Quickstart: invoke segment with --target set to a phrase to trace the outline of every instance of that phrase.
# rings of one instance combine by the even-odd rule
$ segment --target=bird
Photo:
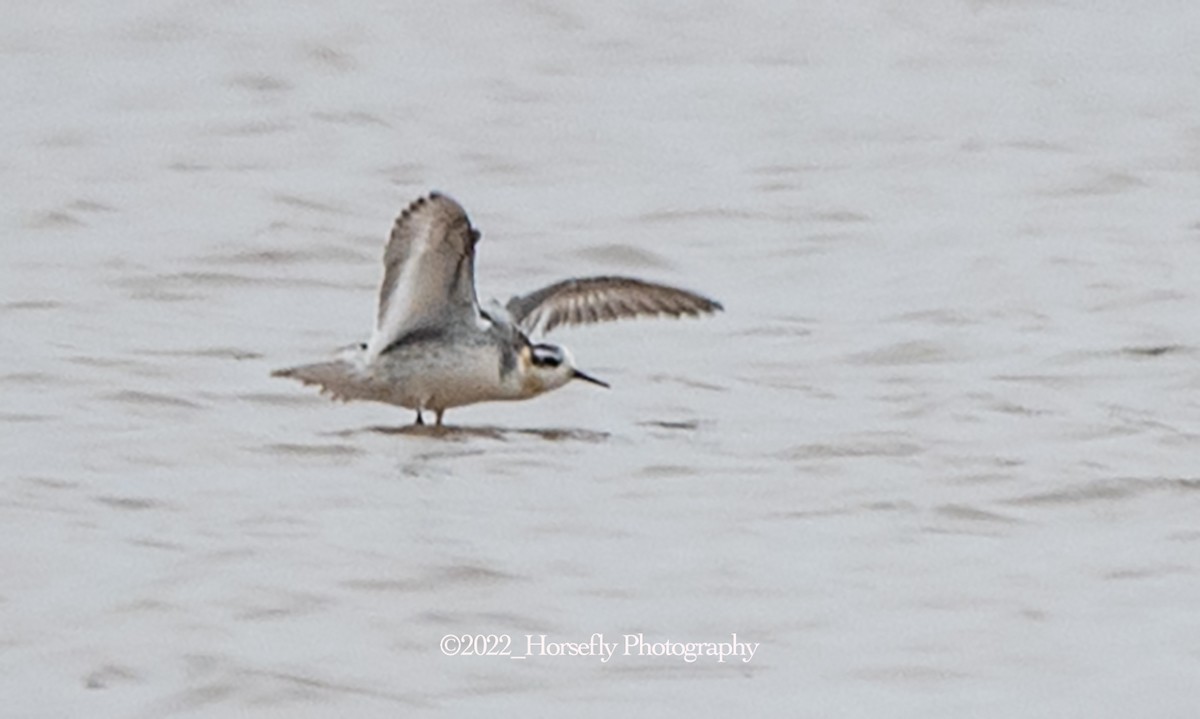
[[[271,375],[321,387],[321,393],[339,401],[379,401],[416,411],[414,425],[425,425],[423,412],[434,412],[436,427],[442,428],[445,410],[481,402],[530,399],[578,380],[607,388],[609,384],[579,369],[569,349],[536,339],[559,326],[587,324],[641,316],[695,316],[723,311],[721,303],[687,290],[622,276],[601,276],[567,279],[500,303],[494,300],[482,306],[476,294],[474,260],[481,236],[458,201],[434,191],[411,202],[396,219],[384,252],[384,270],[374,327],[369,340],[341,348],[331,360],[277,370]]]

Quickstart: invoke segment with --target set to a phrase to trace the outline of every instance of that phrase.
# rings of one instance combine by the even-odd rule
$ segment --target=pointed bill
[[[605,388],[610,388],[609,384],[585,373],[577,369],[573,369],[572,378],[581,380],[595,384]]]

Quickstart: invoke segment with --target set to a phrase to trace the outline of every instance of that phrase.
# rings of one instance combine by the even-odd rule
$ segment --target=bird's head
[[[575,379],[582,380],[607,388],[608,384],[577,369],[572,354],[565,347],[549,344],[536,344],[529,347],[527,378],[536,394],[556,389]]]

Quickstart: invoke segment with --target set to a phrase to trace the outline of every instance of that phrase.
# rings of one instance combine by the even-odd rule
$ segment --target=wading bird
[[[692,292],[630,278],[607,276],[565,280],[510,300],[503,306],[494,301],[482,308],[477,300],[474,278],[475,249],[480,237],[460,205],[445,195],[434,193],[413,202],[397,218],[384,254],[384,276],[380,292],[376,324],[369,341],[342,349],[333,360],[274,371],[273,376],[291,378],[317,386],[334,399],[378,401],[416,410],[416,424],[424,424],[423,411],[433,411],[440,427],[447,408],[487,401],[529,399],[578,379],[608,388],[608,384],[579,370],[567,348],[530,340],[561,325],[592,323],[646,315],[697,315],[722,310],[720,303]]]

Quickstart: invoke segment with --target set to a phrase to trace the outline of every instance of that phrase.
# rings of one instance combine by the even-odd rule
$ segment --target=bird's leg
[[[443,427],[443,421],[444,409],[436,410],[436,427]]]
[[[417,409],[417,415],[414,424],[418,426],[423,426],[425,423],[420,409]]]

